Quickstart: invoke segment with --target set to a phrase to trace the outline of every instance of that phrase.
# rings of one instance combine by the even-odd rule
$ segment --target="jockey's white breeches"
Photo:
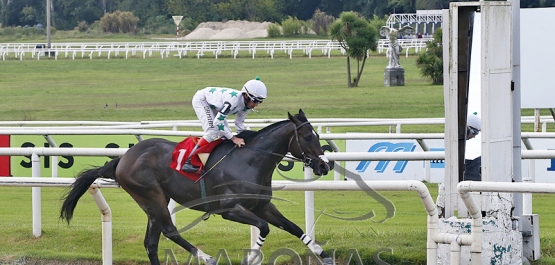
[[[214,125],[214,118],[217,114],[217,110],[210,108],[209,104],[201,97],[195,95],[192,100],[192,105],[199,120],[200,120],[202,128],[204,132],[204,137],[206,141],[211,142],[218,138],[223,137],[222,131],[219,131]],[[226,119],[225,125],[229,127]]]

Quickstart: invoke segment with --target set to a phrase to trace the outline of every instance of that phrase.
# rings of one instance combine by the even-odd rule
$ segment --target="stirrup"
[[[199,169],[199,167],[196,167],[191,164],[190,161],[188,161],[182,166],[181,170],[184,172],[197,172]]]

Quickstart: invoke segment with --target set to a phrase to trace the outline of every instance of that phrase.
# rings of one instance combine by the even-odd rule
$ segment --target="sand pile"
[[[183,38],[186,40],[214,40],[237,39],[241,39],[260,38],[267,37],[267,27],[274,23],[268,22],[260,22],[238,21],[231,20],[226,22],[204,22],[198,25],[195,30]]]

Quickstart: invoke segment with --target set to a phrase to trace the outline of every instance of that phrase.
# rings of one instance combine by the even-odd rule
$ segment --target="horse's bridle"
[[[294,157],[289,157],[293,159],[294,159],[298,161],[302,161],[303,162],[305,166],[309,166],[312,161],[312,158],[306,156],[306,155],[300,144],[299,138],[298,135],[298,130],[305,125],[310,123],[307,121],[298,125],[298,126],[293,123],[293,124],[295,127],[294,133],[294,137],[297,143],[297,145],[300,151],[303,158],[301,159]],[[290,147],[292,140],[293,142],[293,135],[290,140],[289,145]]]
[[[292,156],[287,155],[284,155],[290,159],[298,161],[303,162],[305,166],[309,166],[312,161],[312,158],[307,157],[305,153],[300,144],[298,134],[298,129],[299,129],[305,125],[309,124],[309,122],[307,121],[298,125],[298,126],[293,123],[291,123],[295,126],[294,133],[289,142],[288,146],[291,146],[293,139],[295,139],[300,151],[303,158],[299,158]],[[284,156],[278,153],[270,152],[253,148],[247,145],[243,146],[252,150],[270,154],[273,155],[280,156]],[[235,149],[234,147],[232,150]]]

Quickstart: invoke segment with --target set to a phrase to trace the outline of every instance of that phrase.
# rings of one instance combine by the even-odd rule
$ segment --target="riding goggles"
[[[471,126],[467,126],[468,132],[468,133],[473,135],[476,136],[480,133],[480,130],[477,129]]]
[[[248,96],[253,103],[259,104],[263,102],[263,98],[256,97],[252,95],[249,93],[247,93]]]

